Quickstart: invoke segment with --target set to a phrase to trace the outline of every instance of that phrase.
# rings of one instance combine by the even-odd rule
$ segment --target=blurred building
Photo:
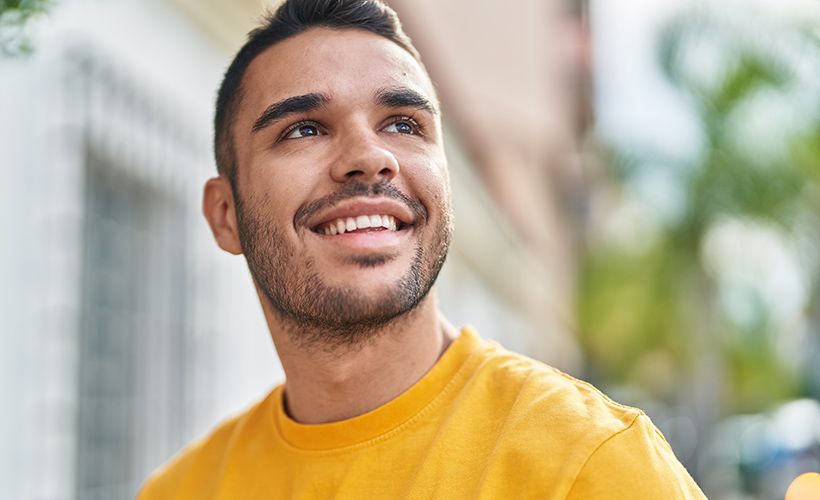
[[[36,49],[30,56],[0,59],[0,146],[3,150],[1,196],[3,245],[0,249],[0,380],[5,408],[0,413],[0,479],[9,498],[68,499],[131,498],[146,475],[183,445],[261,396],[283,378],[243,260],[218,251],[199,212],[201,185],[215,170],[210,151],[212,102],[222,71],[261,11],[259,1],[123,0],[103,3],[65,0],[31,34]],[[441,306],[455,324],[473,323],[484,336],[573,372],[581,362],[572,335],[573,239],[561,211],[563,186],[572,184],[577,93],[564,76],[572,48],[563,47],[563,12],[535,1],[520,2],[512,14],[500,6],[450,2],[392,2],[418,45],[441,92],[456,209],[457,228],[453,248],[439,284]]]

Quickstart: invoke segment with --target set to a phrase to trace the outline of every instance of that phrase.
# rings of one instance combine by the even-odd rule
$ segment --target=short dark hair
[[[420,62],[420,58],[410,39],[404,32],[395,12],[379,0],[287,0],[272,13],[266,16],[262,25],[251,31],[246,42],[240,49],[228,68],[218,91],[214,121],[214,151],[218,172],[226,176],[236,191],[236,162],[232,134],[233,122],[241,98],[243,77],[250,63],[267,48],[314,27],[325,27],[337,29],[356,29],[365,30],[389,39],[404,49]]]

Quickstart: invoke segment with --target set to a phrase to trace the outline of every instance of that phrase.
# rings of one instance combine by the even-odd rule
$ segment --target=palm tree
[[[786,359],[777,346],[786,335],[812,335],[820,341],[818,261],[810,259],[800,264],[811,278],[814,309],[793,321],[815,325],[796,333],[777,318],[777,305],[754,287],[737,288],[709,259],[708,250],[717,231],[731,222],[740,227],[760,227],[792,246],[816,249],[819,242],[817,216],[820,200],[820,105],[812,96],[820,91],[808,75],[820,73],[820,47],[816,30],[793,24],[780,26],[737,22],[737,12],[731,22],[714,10],[694,10],[677,18],[661,33],[658,61],[665,75],[686,100],[701,129],[702,147],[687,158],[673,158],[661,151],[613,151],[608,153],[611,166],[609,193],[621,193],[646,175],[660,175],[673,180],[682,201],[674,216],[661,218],[657,227],[636,244],[623,246],[592,233],[586,254],[579,301],[582,342],[590,363],[591,377],[604,386],[639,387],[642,398],[661,402],[693,415],[700,438],[705,438],[719,417],[730,413],[762,410],[783,399],[820,392],[817,368],[812,375],[809,367],[820,365],[820,358]],[[751,129],[751,120],[766,123],[764,112],[782,112],[794,108],[795,125],[765,137]],[[719,64],[707,73],[697,56],[706,50]],[[746,312],[732,311],[733,304]]]

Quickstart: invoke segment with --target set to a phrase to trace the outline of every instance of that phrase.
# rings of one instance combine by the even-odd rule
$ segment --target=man
[[[445,259],[452,228],[449,184],[438,103],[429,77],[392,11],[375,0],[289,0],[260,28],[253,32],[227,71],[217,99],[215,145],[219,176],[206,182],[203,209],[219,247],[231,253],[245,254],[287,381],[242,415],[227,421],[206,438],[188,448],[147,481],[140,498],[424,498],[702,498],[702,494],[648,418],[638,410],[615,404],[592,387],[546,366],[485,341],[469,328],[457,331],[438,312],[432,286]]]

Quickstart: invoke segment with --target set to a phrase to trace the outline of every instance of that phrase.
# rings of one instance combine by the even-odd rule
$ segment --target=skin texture
[[[439,315],[431,287],[445,257],[452,226],[448,175],[434,90],[426,72],[416,60],[392,41],[365,31],[315,28],[270,47],[251,63],[243,81],[243,93],[232,131],[238,168],[235,198],[227,179],[221,176],[206,182],[202,208],[220,247],[233,254],[245,253],[271,334],[286,373],[285,396],[288,414],[301,423],[323,423],[349,418],[374,409],[401,394],[429,370],[455,336],[454,328]],[[315,231],[317,225],[345,213],[381,214],[386,212],[404,221],[402,231],[328,237]],[[322,103],[310,110],[290,113],[259,128],[259,120],[274,103],[309,94],[322,95]],[[377,98],[395,90],[420,97],[428,105]]]

